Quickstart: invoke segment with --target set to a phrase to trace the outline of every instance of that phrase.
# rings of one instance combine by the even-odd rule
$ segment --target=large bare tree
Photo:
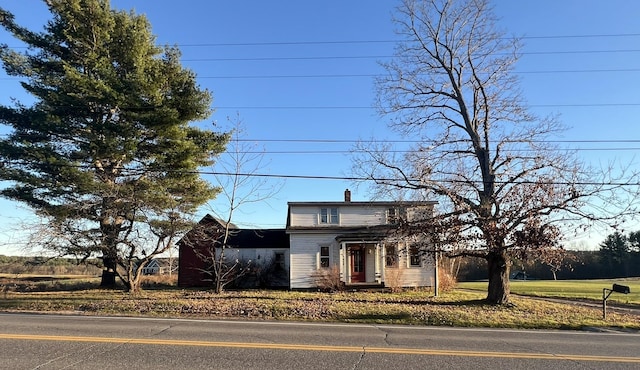
[[[418,141],[405,155],[389,149],[389,143],[362,143],[355,167],[359,174],[376,181],[377,188],[414,191],[440,200],[439,212],[428,224],[406,224],[410,232],[431,233],[438,246],[450,256],[466,256],[484,258],[488,263],[488,303],[504,304],[509,302],[509,275],[510,259],[513,254],[539,256],[544,252],[558,249],[566,226],[579,227],[594,221],[611,221],[628,211],[628,204],[620,203],[616,190],[625,190],[621,184],[616,186],[611,172],[598,175],[572,152],[558,147],[554,142],[564,129],[555,116],[538,117],[528,111],[513,70],[518,57],[519,42],[499,31],[493,11],[486,0],[403,0],[394,18],[401,40],[391,61],[383,64],[387,73],[376,81],[379,111],[390,119],[392,128]]]

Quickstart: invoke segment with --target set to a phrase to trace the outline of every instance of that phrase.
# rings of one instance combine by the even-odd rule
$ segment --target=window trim
[[[274,251],[274,260],[273,262],[277,269],[281,269],[282,271],[286,271],[286,252],[284,251]],[[278,260],[278,256],[282,256],[282,260]]]
[[[319,220],[320,224],[331,224],[335,225],[339,224],[339,212],[337,207],[324,207],[320,209]]]
[[[409,244],[407,256],[408,254],[408,267],[412,268],[421,267],[422,267],[422,263],[421,248],[417,245],[413,244],[415,245],[410,245]],[[415,252],[413,251],[417,251],[417,253]]]
[[[384,245],[385,257],[385,268],[397,268],[399,267],[399,263],[398,246],[395,244],[386,244]],[[390,249],[393,253],[389,254]]]
[[[385,212],[386,214],[386,223],[391,225],[395,225],[400,223],[407,218],[407,209],[403,206],[393,206],[387,208]]]
[[[387,210],[386,218],[387,224],[394,224],[398,223],[398,209],[394,207],[389,207]]]
[[[318,267],[322,269],[326,269],[330,268],[331,264],[331,255],[330,246],[320,246],[319,253],[319,260]],[[326,261],[326,264],[323,264],[323,261]]]

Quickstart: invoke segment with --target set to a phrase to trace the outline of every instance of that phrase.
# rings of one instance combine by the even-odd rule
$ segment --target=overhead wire
[[[406,182],[408,179],[398,178],[375,178],[359,176],[310,175],[283,174],[271,173],[218,171],[201,169],[192,171],[171,169],[151,169],[144,171],[137,169],[131,169],[132,173],[140,175],[144,173],[173,173],[192,174],[222,176],[235,176],[249,178],[267,178],[290,179],[356,181],[400,182]],[[542,183],[550,185],[606,186],[622,187],[635,186],[640,186],[640,182],[624,182],[612,181],[608,182],[588,181],[550,181],[546,182],[522,180],[512,181],[504,181],[496,180],[494,184],[538,184]],[[483,184],[482,180],[475,181],[471,180],[441,179],[430,179],[429,181],[435,183],[468,184]],[[67,168],[90,169],[95,167],[90,164],[51,164],[51,166],[62,168]],[[409,178],[408,181],[418,182],[421,180]],[[131,175],[124,174],[120,177],[130,177]]]
[[[257,42],[236,42],[214,43],[171,43],[178,47],[215,47],[272,46],[276,46],[291,45],[295,46],[306,45],[315,45],[368,44],[391,44],[406,41],[401,39],[388,39],[386,40],[320,40],[312,41],[308,40],[304,41],[279,41]],[[503,40],[511,40],[515,39],[526,40],[542,39],[546,40],[553,39],[569,39],[592,38],[607,38],[630,37],[640,37],[640,33],[613,33],[611,34],[586,34],[564,35],[526,35],[515,37],[502,37]],[[9,47],[13,48],[22,48],[27,49],[27,46],[18,45]]]

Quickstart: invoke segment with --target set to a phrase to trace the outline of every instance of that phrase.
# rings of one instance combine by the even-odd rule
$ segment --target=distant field
[[[616,302],[626,304],[636,304],[640,305],[640,278],[627,278],[629,279],[585,280],[517,280],[511,280],[511,293],[541,297],[579,299],[602,300],[603,288],[611,289],[613,283],[629,286],[631,293],[627,295],[613,292],[607,302]],[[487,282],[460,282],[457,287],[464,289],[481,290],[486,291],[487,287]]]

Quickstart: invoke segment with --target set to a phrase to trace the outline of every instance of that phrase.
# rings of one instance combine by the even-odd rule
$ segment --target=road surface
[[[351,324],[162,319],[18,314],[0,314],[0,369],[233,369],[486,369],[640,369],[640,333],[601,333],[587,332],[455,328]]]

